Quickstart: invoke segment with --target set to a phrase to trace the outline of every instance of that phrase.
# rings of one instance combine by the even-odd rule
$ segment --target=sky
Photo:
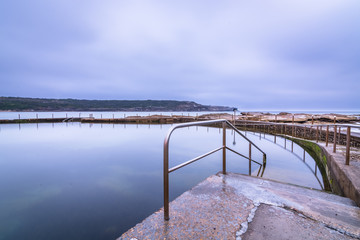
[[[249,110],[263,109],[268,110],[347,110],[360,109],[360,0],[291,0],[248,1],[178,0],[169,1],[161,0],[148,1],[132,0],[5,0],[0,2],[0,96],[55,98],[97,99],[186,100],[208,105],[224,105]]]

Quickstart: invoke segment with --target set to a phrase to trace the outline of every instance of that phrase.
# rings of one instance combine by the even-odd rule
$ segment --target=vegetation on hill
[[[54,99],[32,98],[6,97],[0,97],[0,110],[3,111],[231,111],[233,108],[221,106],[211,106],[203,105],[190,101],[159,100],[89,100],[67,99]]]

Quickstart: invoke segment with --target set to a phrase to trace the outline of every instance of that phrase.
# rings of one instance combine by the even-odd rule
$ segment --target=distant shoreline
[[[213,113],[220,112],[234,112],[231,110],[218,111],[216,110],[204,110],[196,111],[198,110],[182,111],[174,111],[170,110],[158,111],[153,110],[151,111],[139,111],[125,110],[109,111],[105,110],[103,111],[95,110],[97,111],[87,110],[78,110],[80,111],[74,110],[69,111],[65,110],[48,110],[44,111],[38,110],[25,111],[9,110],[0,110],[0,112],[4,112],[15,113],[19,112],[20,113],[50,113],[54,112],[59,113],[71,113],[86,112],[86,113],[90,112],[109,113],[115,112],[113,113],[120,112],[118,113],[125,112],[139,112],[137,113],[146,112],[150,112],[148,113],[154,112],[152,113],[160,112],[164,112],[168,113],[175,112],[184,112],[182,113],[189,112],[215,112]]]
[[[233,107],[221,106],[204,105],[191,101],[163,100],[91,100],[69,99],[57,99],[35,98],[5,97],[0,97],[0,111],[31,112],[79,112],[83,111],[88,112],[88,111],[117,112],[159,112],[182,111],[232,111]]]

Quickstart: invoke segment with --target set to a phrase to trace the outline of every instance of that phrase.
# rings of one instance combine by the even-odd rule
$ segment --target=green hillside
[[[31,98],[7,97],[0,97],[0,111],[231,111],[233,108],[220,106],[211,106],[203,105],[190,101],[159,100],[89,100],[67,99],[53,99]]]

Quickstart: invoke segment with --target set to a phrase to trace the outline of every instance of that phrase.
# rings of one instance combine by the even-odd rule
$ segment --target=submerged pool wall
[[[340,190],[337,181],[333,178],[331,173],[331,169],[329,169],[327,152],[318,145],[315,143],[305,140],[295,138],[287,137],[292,141],[293,141],[303,148],[316,162],[317,165],[321,173],[323,180],[324,186],[324,190],[329,191],[331,191],[337,194],[340,194]]]

